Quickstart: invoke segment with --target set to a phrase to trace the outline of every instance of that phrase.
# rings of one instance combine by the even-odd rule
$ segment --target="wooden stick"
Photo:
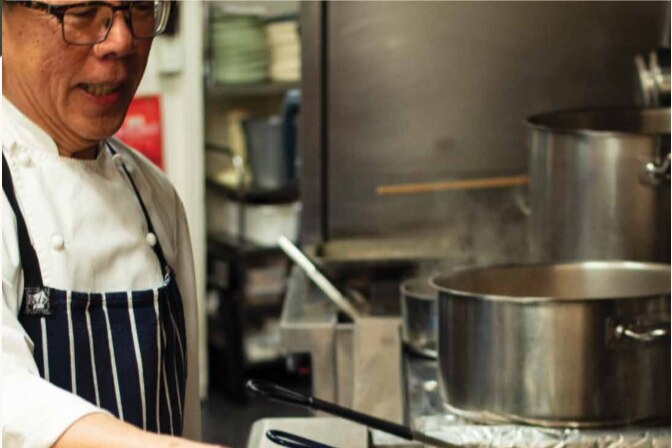
[[[525,174],[520,176],[498,177],[437,182],[406,184],[386,185],[376,187],[376,195],[390,195],[413,194],[457,190],[500,188],[529,184],[530,177]]]

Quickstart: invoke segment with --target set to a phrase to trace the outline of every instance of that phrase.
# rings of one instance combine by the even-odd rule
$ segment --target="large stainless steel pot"
[[[578,263],[516,266],[469,269],[434,278],[433,283],[439,290],[439,376],[444,399],[452,409],[468,417],[482,416],[547,426],[582,427],[622,424],[660,418],[670,420],[670,265],[627,262],[584,262]]]
[[[532,259],[538,262],[605,259],[616,260],[620,259],[670,262],[670,185],[669,181],[670,127],[670,110],[666,108],[653,109],[600,109],[551,113],[534,116],[527,121],[530,151],[530,206],[531,210],[530,245]]]

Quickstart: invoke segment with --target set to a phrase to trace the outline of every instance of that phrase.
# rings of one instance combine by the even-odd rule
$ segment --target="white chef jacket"
[[[2,150],[9,163],[16,195],[38,258],[45,286],[66,290],[101,292],[152,289],[163,285],[163,277],[158,259],[148,239],[147,223],[130,183],[108,149],[102,143],[96,160],[83,160],[60,157],[54,140],[2,96]],[[70,425],[86,414],[105,411],[83,399],[40,378],[32,353],[32,343],[17,319],[23,294],[23,273],[19,255],[16,219],[7,198],[3,193],[2,214],[2,378],[1,386],[3,427],[2,440],[4,447],[50,447]],[[169,265],[175,269],[183,303],[188,344],[188,371],[184,417],[184,437],[200,440],[200,406],[198,398],[198,360],[197,301],[192,250],[184,208],[176,192],[163,173],[141,155],[112,138],[111,143],[132,176],[149,214]]]

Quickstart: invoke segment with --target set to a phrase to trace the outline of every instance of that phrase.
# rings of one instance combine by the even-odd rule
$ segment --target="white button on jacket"
[[[64,240],[62,236],[58,234],[53,234],[51,238],[52,248],[55,250],[61,250],[63,249],[65,245]]]
[[[119,154],[114,154],[116,155],[112,156],[114,162],[117,167],[121,169],[124,165],[124,162],[122,156]]]
[[[157,235],[148,235],[146,221],[130,184],[108,150],[101,150],[96,160],[80,160],[60,157],[52,139],[3,97],[3,153],[8,161],[19,205],[24,216],[41,267],[44,284],[58,289],[95,292],[151,289],[163,284],[163,276],[152,245],[160,241],[168,262],[175,270],[183,301],[188,345],[188,372],[184,413],[184,436],[200,439],[200,410],[198,396],[198,359],[196,297],[192,251],[186,219],[181,201],[163,173],[142,156],[115,140],[110,141],[131,173],[153,223]],[[32,353],[32,343],[17,318],[22,299],[23,274],[19,255],[15,215],[3,193],[2,224],[2,294],[2,378],[0,394],[2,400],[3,422],[2,447],[49,448],[71,424],[88,413],[103,411],[92,404],[53,385],[40,377]]]
[[[146,240],[148,244],[152,247],[154,247],[157,243],[157,239],[155,235],[156,234],[149,232],[146,236]]]
[[[18,159],[21,166],[26,167],[30,166],[31,159],[27,152],[20,152],[18,156]]]

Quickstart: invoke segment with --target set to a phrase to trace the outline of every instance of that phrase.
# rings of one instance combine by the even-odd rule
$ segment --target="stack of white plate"
[[[212,52],[213,74],[215,82],[222,84],[233,84],[261,82],[266,79],[268,68],[268,51],[261,17],[254,15],[236,15],[222,13],[213,15],[210,35]]]
[[[298,33],[298,22],[295,17],[288,18],[287,17],[270,20],[266,26],[266,34],[270,55],[269,76],[271,80],[283,82],[293,82],[300,80],[301,56],[301,50],[300,41]]]

